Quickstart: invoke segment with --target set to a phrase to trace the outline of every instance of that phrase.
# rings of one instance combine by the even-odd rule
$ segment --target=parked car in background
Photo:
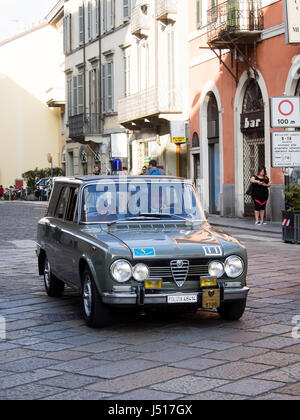
[[[245,247],[232,237],[214,230],[208,223],[191,183],[181,178],[160,176],[127,177],[105,176],[72,178],[56,178],[46,216],[38,222],[37,251],[39,272],[44,278],[45,288],[50,297],[62,296],[66,284],[81,293],[85,320],[90,327],[97,327],[109,324],[113,308],[136,309],[142,312],[161,309],[192,310],[203,309],[216,309],[224,320],[237,320],[243,315],[249,290],[246,285],[247,267],[247,253]]]

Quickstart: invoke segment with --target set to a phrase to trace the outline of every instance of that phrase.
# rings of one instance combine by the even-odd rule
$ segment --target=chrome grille
[[[178,286],[178,287],[182,287],[185,282],[186,281],[189,269],[189,261],[187,260],[174,260],[170,263],[172,275],[175,282]]]
[[[149,267],[150,271],[150,278],[173,278],[173,277],[170,265],[165,267]],[[190,265],[188,270],[188,274],[187,277],[193,277],[198,276],[208,275],[208,267],[207,263],[202,265]]]

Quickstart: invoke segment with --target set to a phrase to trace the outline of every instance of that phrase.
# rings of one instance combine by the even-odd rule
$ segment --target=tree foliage
[[[22,178],[24,179],[26,183],[29,188],[34,188],[35,185],[37,181],[38,181],[42,178],[49,178],[51,175],[51,170],[50,168],[46,168],[42,169],[35,168],[34,170],[30,170],[22,174]],[[62,169],[58,167],[54,168],[53,169],[53,176],[61,176],[63,173]]]
[[[300,185],[298,184],[293,184],[291,185],[285,189],[286,203],[287,211],[293,212],[294,211],[300,211]]]

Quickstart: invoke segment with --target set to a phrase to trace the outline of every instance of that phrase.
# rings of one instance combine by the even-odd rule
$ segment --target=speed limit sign
[[[300,97],[270,97],[271,122],[271,128],[291,128],[300,127]]]

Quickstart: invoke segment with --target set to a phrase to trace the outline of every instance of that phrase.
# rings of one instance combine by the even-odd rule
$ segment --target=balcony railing
[[[157,0],[156,7],[156,19],[166,21],[166,20],[170,20],[174,21],[176,20],[176,16],[178,12],[178,0]]]
[[[230,34],[237,34],[239,33],[245,37],[248,33],[250,37],[254,33],[260,33],[264,27],[264,20],[261,0],[228,0],[207,11],[208,17],[208,42],[212,43],[217,40],[220,40]]]
[[[182,113],[182,94],[181,96],[182,89],[171,89],[161,87],[154,87],[136,94],[123,98],[119,101],[118,108],[118,114],[120,123],[132,122],[136,120],[160,114]]]
[[[86,120],[83,113],[81,114],[69,117],[69,136],[72,138],[83,137],[89,135],[100,134],[100,128],[101,130],[100,121],[100,113],[92,113],[86,115]]]
[[[131,33],[136,36],[140,38],[147,37],[149,32],[150,26],[150,22],[151,18],[149,12],[149,5],[146,3],[142,3],[133,8],[131,15]]]

